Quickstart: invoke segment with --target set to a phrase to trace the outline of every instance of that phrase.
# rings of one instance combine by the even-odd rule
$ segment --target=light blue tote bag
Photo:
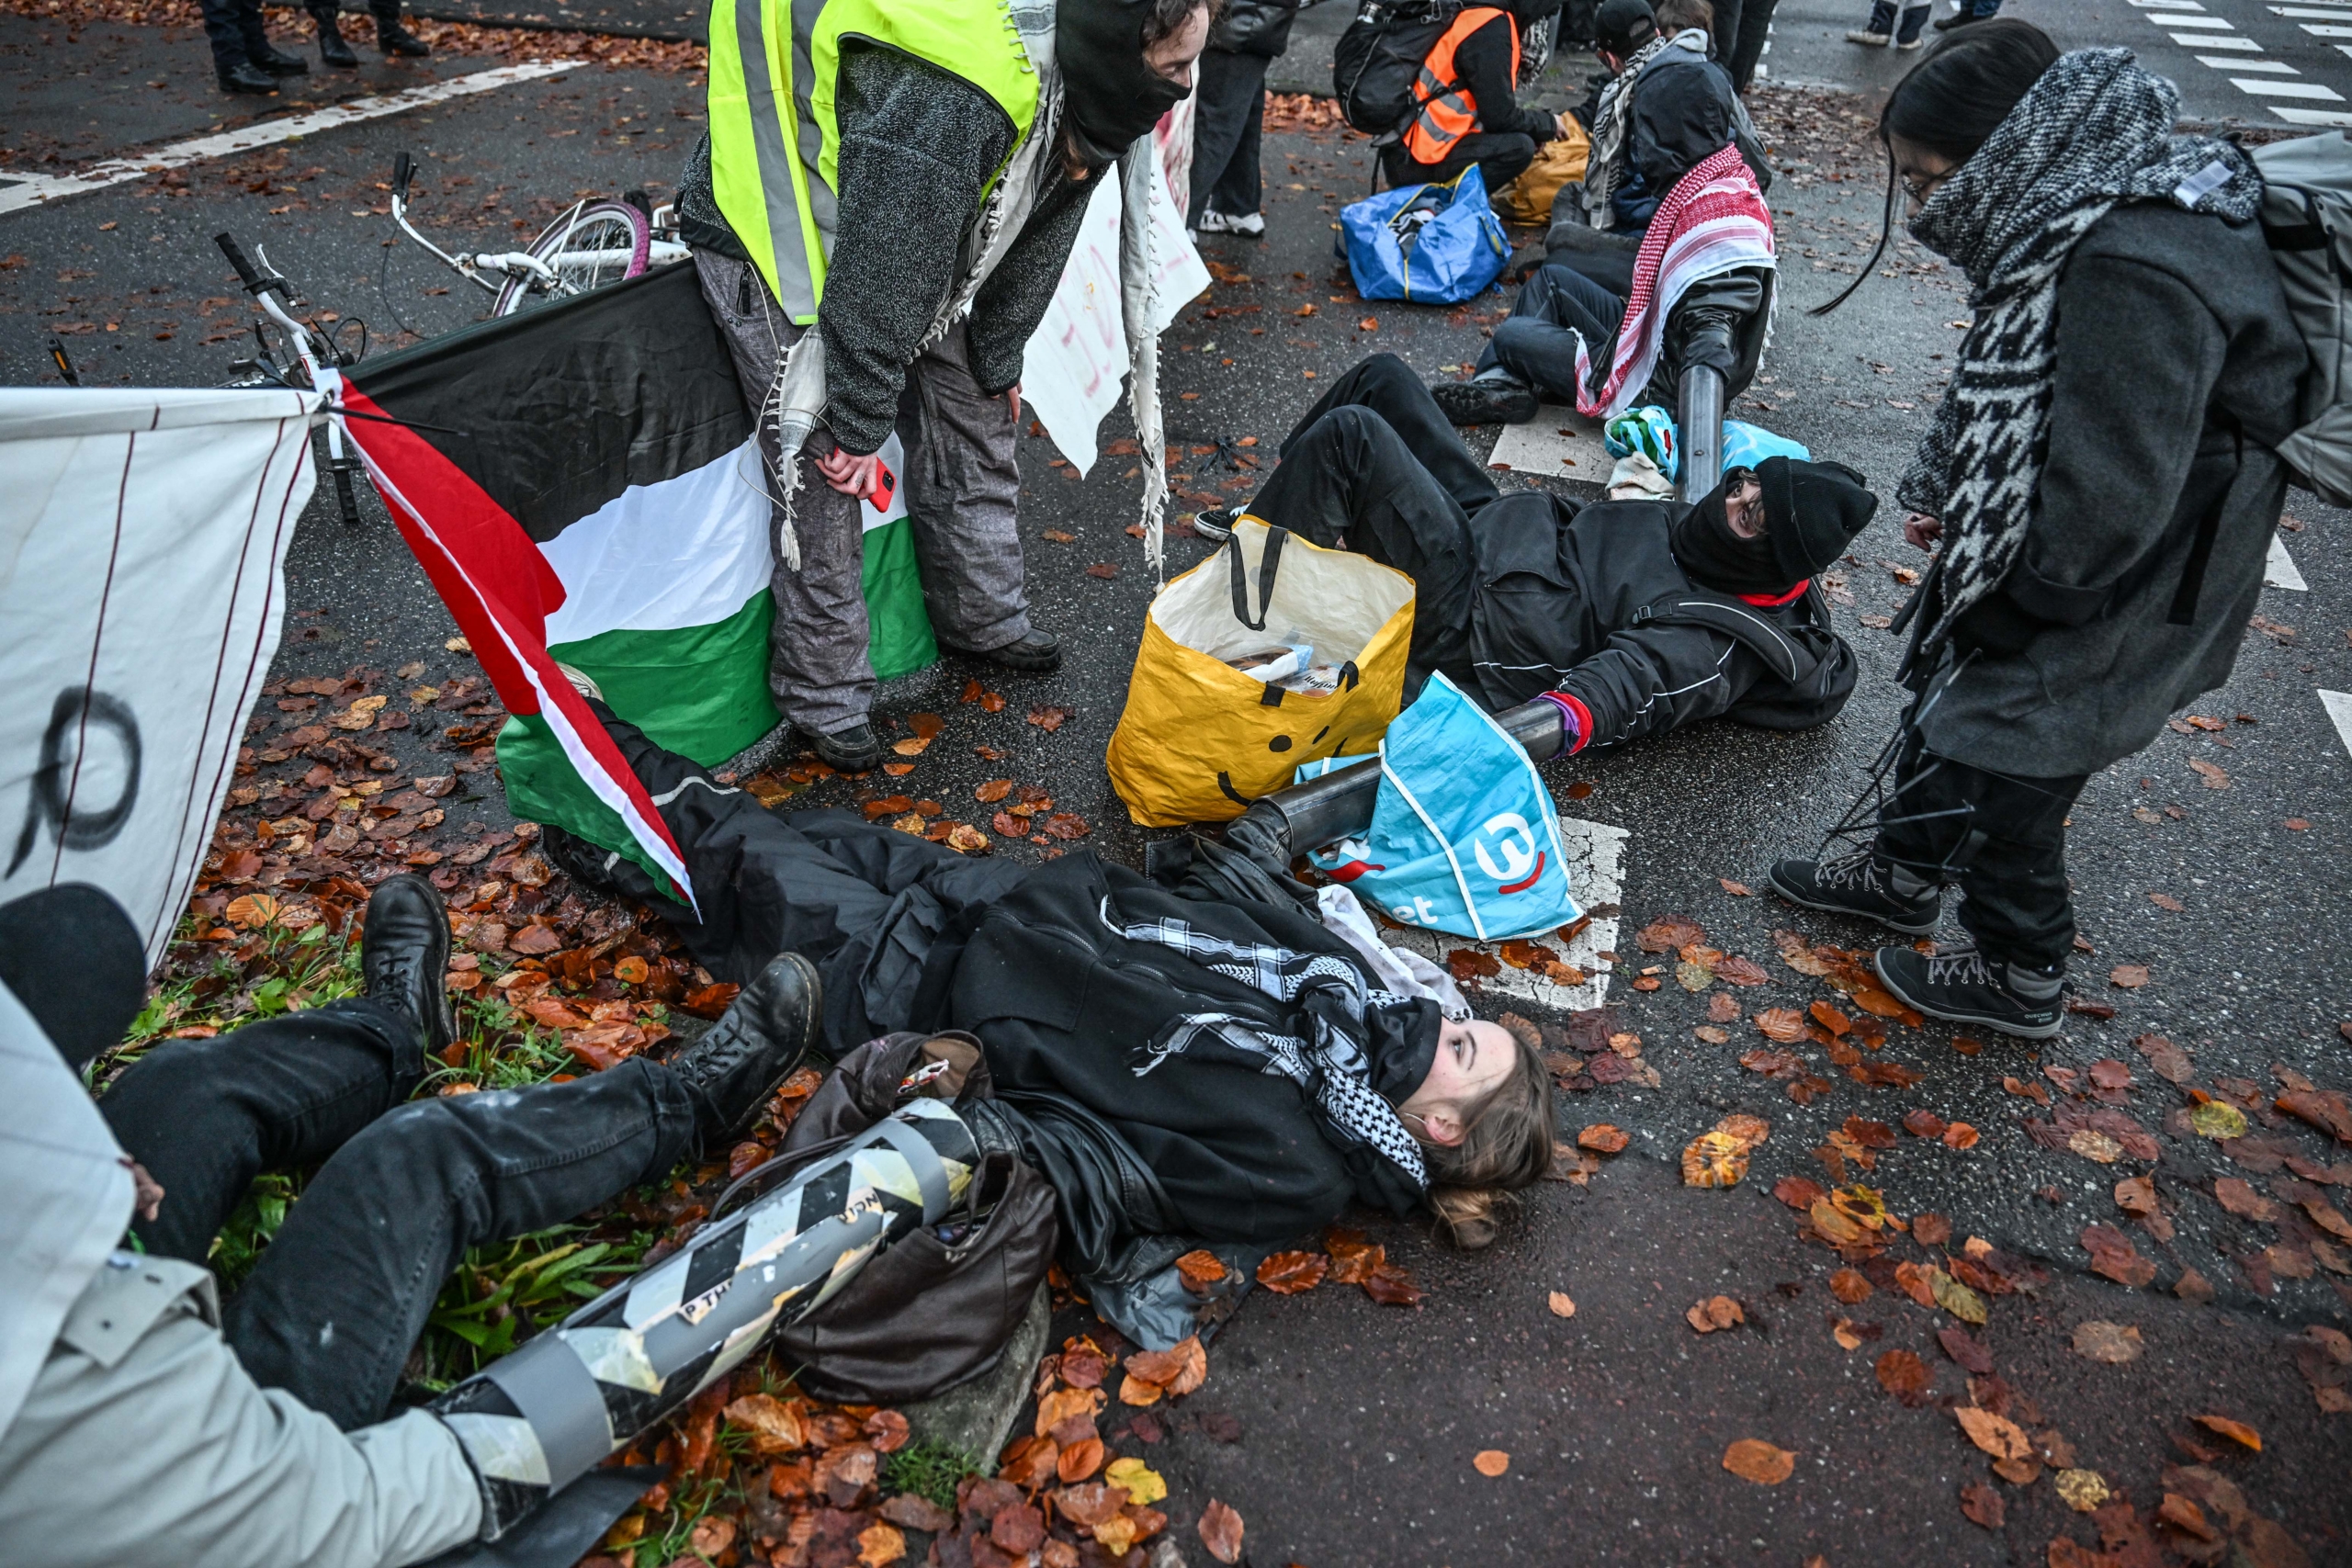
[[[1440,674],[1432,674],[1416,702],[1391,724],[1381,745],[1381,779],[1371,829],[1363,836],[1312,852],[1313,864],[1399,922],[1487,941],[1511,940],[1572,923],[1582,916],[1569,886],[1555,807],[1533,762],[1492,717]],[[1299,770],[1302,780],[1358,761],[1338,757]]]

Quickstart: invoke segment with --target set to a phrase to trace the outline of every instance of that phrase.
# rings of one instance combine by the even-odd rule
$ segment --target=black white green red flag
[[[766,479],[726,346],[705,308],[693,267],[679,265],[522,315],[494,321],[345,371],[344,400],[360,418],[347,423],[400,529],[464,632],[512,716],[498,740],[501,773],[516,815],[561,827],[684,886],[684,865],[652,801],[556,663],[590,674],[613,709],[666,748],[714,766],[762,738],[778,722],[767,682],[773,551]],[[867,516],[865,575],[878,674],[899,674],[935,659],[902,506]]]

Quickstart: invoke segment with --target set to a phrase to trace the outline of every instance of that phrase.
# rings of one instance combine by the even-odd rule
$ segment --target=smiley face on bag
[[[1536,835],[1524,818],[1515,812],[1504,812],[1488,818],[1472,842],[1475,858],[1480,869],[1497,883],[1497,894],[1506,896],[1523,891],[1543,876],[1547,852],[1538,846]]]

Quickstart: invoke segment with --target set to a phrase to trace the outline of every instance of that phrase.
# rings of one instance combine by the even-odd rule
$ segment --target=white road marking
[[[2320,689],[2317,694],[2346,750],[2352,752],[2352,694]]]
[[[257,122],[235,130],[172,144],[130,157],[105,160],[78,175],[62,176],[0,171],[0,215],[26,209],[69,197],[142,178],[172,168],[245,152],[259,147],[565,72],[587,62],[574,60],[527,62],[472,73],[386,96],[358,99],[305,114]]]
[[[2171,35],[2175,42],[2189,49],[2222,49],[2257,53],[2261,52],[2260,46],[2253,40],[2233,35],[2228,36],[2176,33]]]
[[[2340,19],[2352,15],[2352,8],[2341,7],[2327,8],[2281,6],[2273,6],[2268,7],[2273,13],[2283,17],[2309,18],[2320,20]]]
[[[2289,75],[2299,75],[2300,72],[2289,65],[2279,62],[2242,60],[2224,56],[2199,56],[2200,62],[2215,69],[2250,71]]]
[[[2235,24],[2223,17],[2167,13],[2150,17],[2149,20],[2165,28],[2234,30]]]
[[[2301,30],[2312,36],[2330,39],[2352,39],[2352,27],[2304,23],[2300,25]]]
[[[2342,96],[2332,89],[2314,84],[2287,83],[2264,80],[2232,78],[2233,85],[2250,94],[2265,96],[2286,97],[2329,102],[2343,102]]]
[[[2264,585],[2291,591],[2307,591],[2307,584],[2286,547],[2283,539],[2274,534],[2271,539]]]
[[[1594,915],[1573,940],[1563,942],[1552,932],[1527,939],[1561,953],[1560,961],[1584,971],[1590,977],[1583,986],[1562,986],[1503,959],[1503,943],[1486,942],[1422,929],[1383,926],[1383,938],[1393,945],[1410,948],[1443,965],[1448,953],[1466,949],[1495,957],[1502,965],[1498,974],[1476,981],[1476,990],[1509,996],[1564,1010],[1578,1010],[1605,1005],[1611,969],[1598,954],[1617,950],[1619,917]],[[1616,906],[1622,902],[1624,848],[1630,834],[1623,829],[1562,816],[1558,820],[1571,890],[1580,906],[1588,909]]]
[[[2302,109],[2286,106],[2272,106],[2271,112],[2289,123],[2326,127],[2352,128],[2352,113]]]

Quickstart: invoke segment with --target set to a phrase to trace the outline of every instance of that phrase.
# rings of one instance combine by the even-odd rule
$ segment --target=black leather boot
[[[248,47],[249,62],[262,72],[272,76],[288,76],[307,73],[309,69],[306,62],[300,57],[281,51],[266,43],[258,47]]]
[[[770,1095],[802,1062],[819,1032],[821,1011],[821,982],[814,966],[797,953],[785,953],[773,959],[751,985],[741,990],[721,1019],[705,1034],[669,1061],[669,1067],[686,1082],[695,1102],[698,1136],[706,1156],[718,1154],[754,1125]]]
[[[327,9],[314,9],[311,13],[316,26],[321,56],[326,65],[342,69],[354,69],[359,65],[358,57],[339,30],[338,12]]]
[[[377,37],[379,50],[388,56],[425,57],[431,53],[430,46],[409,30],[395,17],[389,18],[379,16],[377,19]]]
[[[234,94],[274,95],[277,90],[277,79],[248,62],[241,62],[218,73],[218,84],[222,91]]]
[[[422,1032],[424,1052],[434,1055],[447,1045],[455,1033],[446,987],[450,944],[449,922],[442,897],[423,876],[402,873],[377,886],[366,908],[362,938],[362,964],[368,998],[398,1009],[415,1020]]]

